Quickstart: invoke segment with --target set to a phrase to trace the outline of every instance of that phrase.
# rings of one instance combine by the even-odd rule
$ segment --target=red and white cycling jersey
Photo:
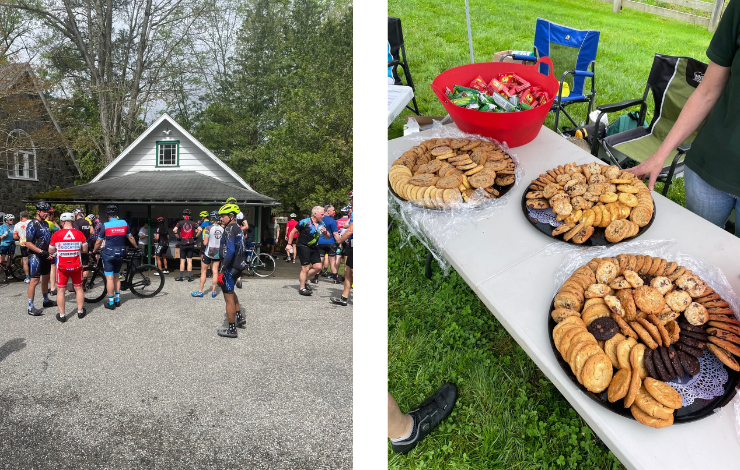
[[[68,271],[78,270],[82,268],[81,255],[82,246],[87,244],[86,238],[80,230],[64,228],[57,231],[52,235],[50,245],[56,249],[57,257],[57,269],[62,269]]]

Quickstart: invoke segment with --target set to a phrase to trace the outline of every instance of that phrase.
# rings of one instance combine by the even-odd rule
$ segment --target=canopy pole
[[[469,44],[470,61],[472,65],[474,62],[473,46],[472,39],[472,35],[470,19],[469,5],[468,0],[465,0],[465,5],[467,25]]]
[[[147,207],[147,222],[148,226],[147,237],[147,255],[148,253],[147,259],[148,259],[147,263],[152,265],[152,255],[151,251],[152,243],[152,227],[153,229],[151,218],[151,203]]]

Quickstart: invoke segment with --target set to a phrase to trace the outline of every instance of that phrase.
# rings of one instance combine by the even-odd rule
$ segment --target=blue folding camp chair
[[[580,126],[566,110],[566,107],[576,103],[588,103],[588,108],[583,123],[588,124],[588,116],[595,105],[595,74],[594,70],[600,32],[596,30],[578,30],[554,23],[544,19],[537,18],[534,45],[535,57],[523,55],[508,54],[500,58],[501,62],[506,57],[512,57],[516,60],[536,62],[539,57],[548,56],[552,61],[555,69],[554,73],[561,76],[558,94],[550,110],[555,112],[555,119],[554,130],[558,131],[559,115],[561,111],[576,128]],[[584,93],[585,79],[591,77],[591,88],[590,93]],[[571,93],[567,96],[562,96],[564,82],[568,84]],[[546,63],[539,65],[543,74],[549,73]]]

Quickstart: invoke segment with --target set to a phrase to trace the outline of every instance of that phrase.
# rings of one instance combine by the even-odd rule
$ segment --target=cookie
[[[618,359],[616,353],[616,349],[619,343],[620,343],[626,339],[625,336],[620,333],[616,333],[612,338],[606,341],[604,347],[604,351],[610,359],[612,363],[613,367],[619,369],[619,364]]]
[[[667,346],[671,343],[665,344],[663,342],[663,338],[660,333],[656,326],[649,321],[645,318],[638,317],[637,321],[651,336],[654,341],[659,345]]]
[[[654,378],[660,378],[657,372],[652,358],[655,351],[646,347],[643,358],[644,363],[646,368],[648,372],[648,376]]]
[[[686,309],[683,313],[687,321],[692,325],[696,326],[705,324],[709,320],[708,315],[707,309],[702,305],[696,302],[692,302]]]
[[[702,349],[706,346],[706,342],[689,337],[685,335],[682,335],[679,340],[677,344],[685,344],[692,347]]]
[[[627,321],[633,321],[636,319],[637,311],[632,294],[632,289],[622,289],[615,292],[615,297],[619,300],[621,305],[624,312],[624,319]]]
[[[690,331],[684,330],[686,331],[681,331],[681,336],[689,337],[703,342],[707,342],[708,340],[708,334],[698,333]],[[718,331],[722,331],[722,330],[711,328]],[[732,333],[726,332],[723,333],[731,334]]]
[[[635,399],[634,405],[649,416],[654,418],[667,420],[673,417],[674,408],[668,407],[663,404],[656,399],[649,393],[644,385],[639,390]]]
[[[629,270],[622,273],[626,281],[634,288],[641,287],[644,283],[641,277],[634,271],[629,271]]]
[[[698,358],[703,356],[703,352],[702,349],[697,348],[687,345],[683,343],[678,342],[674,345],[677,351],[681,351],[693,357]],[[686,364],[682,362],[682,366],[687,370]]]
[[[582,244],[586,242],[593,234],[595,230],[593,226],[585,226],[583,229],[573,236],[572,241],[576,244]]]
[[[666,294],[665,297],[665,303],[673,310],[677,312],[683,312],[691,305],[692,301],[691,296],[687,293],[683,291],[674,291]]]
[[[580,382],[582,381],[581,377],[583,368],[586,362],[593,356],[599,354],[604,355],[602,349],[595,343],[587,343],[586,345],[580,348],[571,355],[571,369]]]
[[[673,289],[673,283],[666,277],[662,276],[658,276],[651,279],[650,286],[654,288],[658,291],[664,296],[668,293]]]
[[[653,350],[651,358],[653,362],[655,369],[659,376],[661,381],[667,382],[671,378],[668,373],[664,364],[660,351],[656,349],[657,350]]]
[[[734,334],[730,332],[714,327],[711,327],[706,330],[709,335],[716,336],[721,339],[740,345],[740,336]],[[703,338],[708,341],[708,337]],[[696,339],[702,339],[701,337]],[[688,334],[687,332],[683,334]]]
[[[633,330],[625,320],[617,315],[612,314],[610,317],[616,321],[620,328],[620,332],[627,337],[631,337],[632,338],[637,339],[638,337],[637,333]]]
[[[581,314],[577,311],[571,309],[563,308],[555,309],[551,312],[552,319],[557,323],[560,323],[566,318],[570,316],[580,316]]]
[[[618,266],[613,263],[609,261],[604,260],[599,263],[595,273],[596,279],[598,283],[604,284],[608,284],[618,276],[619,272]]]
[[[683,404],[681,395],[672,387],[664,382],[649,378],[644,381],[644,385],[647,392],[656,400],[668,408],[677,409],[681,408]]]
[[[667,427],[672,425],[674,421],[672,414],[668,419],[664,419],[652,417],[643,411],[637,406],[632,406],[630,410],[634,418],[640,423],[647,426],[659,429],[662,428]]]
[[[679,349],[677,352],[680,361],[686,373],[693,377],[699,373],[701,369],[700,363],[698,359],[694,356],[689,354],[684,351]]]
[[[730,352],[714,344],[708,344],[708,347],[715,355],[721,362],[731,369],[736,371],[740,371],[740,365],[735,359]]]
[[[720,338],[716,336],[710,336],[709,339],[710,342],[728,351],[736,356],[740,356],[740,346],[737,345],[729,341]]]
[[[605,341],[610,339],[616,335],[619,331],[619,327],[615,321],[607,316],[603,317],[597,318],[591,322],[591,324],[587,327],[589,332],[599,341]]]
[[[448,175],[444,176],[438,180],[435,184],[436,187],[442,189],[448,189],[457,188],[463,183],[463,179],[460,175],[456,175]]]
[[[419,174],[414,176],[410,179],[410,183],[416,186],[431,186],[435,185],[440,178],[434,175],[428,174]]]
[[[668,355],[674,370],[676,374],[679,379],[684,377],[685,373],[678,357],[677,352],[672,346],[668,346]]]
[[[665,323],[665,327],[669,334],[672,343],[677,342],[680,338],[681,330],[677,322],[672,320]]]
[[[594,393],[599,393],[607,389],[613,377],[613,368],[610,360],[605,354],[601,353],[590,357],[583,367],[581,373],[582,383],[586,389]]]
[[[636,321],[628,323],[629,325],[635,332],[639,337],[641,341],[651,349],[655,349],[659,346],[653,339],[649,332],[639,323]]]
[[[714,321],[709,321],[707,324],[708,326],[718,328],[727,331],[731,332],[737,335],[740,335],[740,326],[731,323]]]
[[[631,407],[635,400],[638,392],[642,384],[642,378],[641,380],[638,370],[632,369],[630,385],[628,392],[624,399],[624,407],[627,408]]]
[[[655,288],[645,285],[643,285],[634,289],[633,296],[637,308],[647,313],[658,314],[662,313],[663,307],[665,306],[666,302],[663,296]]]
[[[574,353],[576,349],[575,347],[580,343],[591,343],[596,344],[596,341],[593,336],[587,331],[581,331],[572,336],[571,336],[569,344],[567,346],[562,343],[563,354],[563,358],[568,362],[570,362],[572,358],[572,354]]]
[[[626,313],[620,301],[616,296],[606,295],[605,294],[604,299],[605,303],[614,314],[620,317],[625,317]]]
[[[629,360],[631,348],[638,343],[634,338],[629,338],[617,344],[616,351],[616,355],[618,364],[620,369],[627,368],[631,368]]]
[[[628,368],[624,369],[621,369],[614,374],[611,382],[608,388],[607,397],[609,402],[613,403],[620,399],[624,398],[627,395],[631,381],[632,371]]]
[[[500,175],[502,176],[497,176],[495,179],[495,184],[499,186],[507,186],[513,184],[515,181],[515,176],[513,175]],[[475,170],[471,170],[469,171],[473,171]]]
[[[550,207],[550,205],[547,199],[528,199],[526,202],[526,206],[531,209],[546,209]],[[473,184],[472,180],[476,175],[471,178],[471,184]],[[481,181],[476,181],[477,184]],[[473,186],[476,187],[481,187],[479,186]],[[493,181],[493,179],[490,180]],[[487,175],[482,175],[485,176]]]
[[[641,380],[648,376],[648,372],[645,365],[644,358],[645,351],[650,349],[645,347],[645,345],[638,343],[631,348],[630,353],[630,365],[633,371],[637,371],[639,373]]]
[[[668,349],[664,347],[661,347],[656,350],[660,352],[660,356],[663,364],[669,377],[669,378],[673,378],[677,376],[677,374],[673,367],[673,366],[668,353]]]
[[[670,345],[672,341],[669,334],[667,330],[664,326],[663,322],[654,315],[648,315],[646,319],[649,322],[654,325],[657,330],[658,331],[662,341],[661,341],[664,346]]]
[[[571,344],[571,341],[574,336],[582,332],[587,332],[584,326],[579,326],[579,327],[568,329],[562,336],[561,340],[556,345],[561,355],[564,359]]]

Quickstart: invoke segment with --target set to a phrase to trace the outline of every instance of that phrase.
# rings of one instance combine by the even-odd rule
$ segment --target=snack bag
[[[461,107],[467,107],[472,104],[475,104],[477,108],[477,100],[475,97],[471,96],[467,96],[465,97],[458,98],[452,100],[453,104],[454,104]]]
[[[495,78],[491,80],[491,81],[488,85],[488,89],[491,95],[503,92],[503,91],[506,87],[505,85]]]
[[[507,87],[511,85],[513,76],[512,74],[509,74],[505,75],[500,75],[499,77],[499,81]]]
[[[469,87],[478,91],[487,93],[488,91],[487,85],[480,75],[478,77],[471,82],[469,86]]]
[[[496,105],[501,108],[505,111],[507,112],[515,109],[515,106],[513,105],[506,99],[497,94],[495,94],[491,97],[494,99]]]
[[[512,74],[512,80],[515,84],[516,82],[515,92],[518,93],[530,87],[530,83],[522,78],[515,74]]]
[[[534,95],[531,91],[531,89],[528,89],[523,91],[518,95],[520,103],[524,103],[531,107],[534,103],[535,103],[536,99]]]

